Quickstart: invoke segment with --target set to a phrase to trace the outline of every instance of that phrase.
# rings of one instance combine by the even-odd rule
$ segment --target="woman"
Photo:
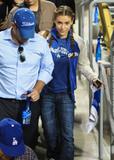
[[[74,91],[76,88],[76,73],[77,63],[80,70],[87,78],[91,82],[98,87],[100,87],[101,83],[97,78],[97,77],[93,72],[89,65],[89,61],[86,54],[87,52],[85,44],[83,40],[78,36],[73,33],[72,26],[74,19],[74,15],[70,7],[66,6],[61,6],[55,11],[54,20],[55,27],[52,28],[48,41],[55,65],[53,73],[53,79],[45,88],[42,94],[41,99],[41,103],[42,121],[44,129],[44,132],[47,144],[47,158],[53,158],[56,160],[73,160],[74,154],[74,144],[73,135],[74,113]]]

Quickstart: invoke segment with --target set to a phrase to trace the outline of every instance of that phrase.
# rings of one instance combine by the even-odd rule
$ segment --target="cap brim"
[[[30,27],[26,26],[28,27],[20,27],[19,30],[21,37],[24,39],[34,38],[35,30],[35,26],[28,26]]]
[[[0,148],[2,151],[6,156],[15,157],[23,155],[25,151],[25,146],[23,141],[22,143],[21,143],[17,146],[7,146],[5,145],[0,143]]]

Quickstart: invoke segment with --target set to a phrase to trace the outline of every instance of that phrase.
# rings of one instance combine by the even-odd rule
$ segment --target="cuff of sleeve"
[[[96,74],[94,74],[94,75],[91,79],[92,82],[97,80],[98,79],[98,75]]]
[[[38,77],[38,80],[40,80],[44,82],[46,84],[52,80],[52,76],[47,72],[41,72]]]

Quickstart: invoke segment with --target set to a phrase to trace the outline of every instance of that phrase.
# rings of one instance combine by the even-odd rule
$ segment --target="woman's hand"
[[[101,88],[101,87],[103,84],[101,80],[97,79],[95,80],[92,81],[92,82],[94,86],[98,89]]]

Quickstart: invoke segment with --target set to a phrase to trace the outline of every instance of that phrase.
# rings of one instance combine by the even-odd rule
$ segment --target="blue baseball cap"
[[[23,155],[25,151],[25,147],[23,139],[23,133],[22,129],[21,124],[20,124],[14,120],[10,118],[6,118],[0,121],[0,149],[6,156],[15,157]]]
[[[20,34],[23,39],[26,39],[33,38],[35,33],[35,16],[33,12],[29,9],[25,8],[19,8],[21,9],[17,9],[15,13],[13,18],[13,22],[15,23],[19,30]]]

